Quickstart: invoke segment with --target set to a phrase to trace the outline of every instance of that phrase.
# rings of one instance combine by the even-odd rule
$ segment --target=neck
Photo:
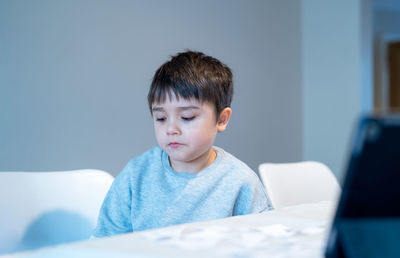
[[[199,173],[213,163],[215,159],[217,154],[213,148],[209,148],[211,149],[205,153],[194,160],[187,162],[183,162],[171,160],[169,159],[170,164],[173,169],[177,172]]]

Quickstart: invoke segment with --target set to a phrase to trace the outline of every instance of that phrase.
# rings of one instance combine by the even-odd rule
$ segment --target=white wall
[[[358,0],[350,1],[346,0],[328,1],[302,0],[302,49],[303,125],[303,149],[304,159],[322,161],[330,167],[339,179],[342,178],[347,161],[349,142],[357,119],[361,113],[372,111],[372,62],[371,33],[372,29],[371,20],[371,2],[367,0]]]
[[[187,48],[203,51],[220,59],[233,69],[235,80],[234,112],[228,131],[218,136],[217,144],[246,162],[255,170],[260,163],[267,161],[296,161],[302,159],[301,36],[301,19],[300,2],[290,0],[222,1],[161,1],[89,0],[81,1],[19,0],[2,0],[0,4],[0,170],[59,170],[85,168],[98,168],[117,174],[129,159],[155,146],[151,119],[147,109],[146,94],[152,76],[157,67],[172,55]],[[308,102],[307,110],[320,103]],[[358,59],[350,58],[351,64],[358,65]],[[348,33],[355,32],[355,25],[351,24]],[[346,76],[355,77],[351,69]],[[310,149],[307,144],[306,153],[309,158]],[[336,159],[337,154],[333,152],[332,159]],[[350,95],[354,94],[355,89],[350,89]],[[309,141],[309,131],[305,139]],[[356,78],[349,80],[357,82]]]

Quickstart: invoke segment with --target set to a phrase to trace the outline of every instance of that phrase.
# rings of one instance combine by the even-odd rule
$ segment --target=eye
[[[191,116],[193,117],[182,117],[182,120],[186,121],[190,121],[194,119],[195,119],[196,116]]]
[[[156,121],[159,122],[163,122],[167,119],[163,117],[159,118],[156,118]]]

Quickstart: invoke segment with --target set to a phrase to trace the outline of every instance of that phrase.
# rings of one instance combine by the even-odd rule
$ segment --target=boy
[[[230,106],[233,93],[232,73],[228,67],[216,59],[199,52],[187,51],[174,56],[156,71],[148,95],[148,102],[153,119],[158,146],[131,160],[115,179],[104,201],[93,237],[100,237],[191,222],[216,219],[232,216],[263,212],[272,209],[272,205],[261,183],[256,175],[248,166],[220,148],[212,146],[216,135],[226,129],[232,112]]]

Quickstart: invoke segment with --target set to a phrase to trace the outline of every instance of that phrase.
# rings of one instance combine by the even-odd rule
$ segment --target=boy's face
[[[217,132],[225,130],[226,124],[222,125],[217,121],[214,106],[207,102],[202,103],[195,99],[186,100],[182,98],[177,99],[173,96],[170,100],[168,97],[164,103],[154,103],[152,106],[155,132],[158,144],[169,156],[172,167],[177,171],[199,172],[199,169],[202,169],[211,164],[215,157],[212,147]]]

